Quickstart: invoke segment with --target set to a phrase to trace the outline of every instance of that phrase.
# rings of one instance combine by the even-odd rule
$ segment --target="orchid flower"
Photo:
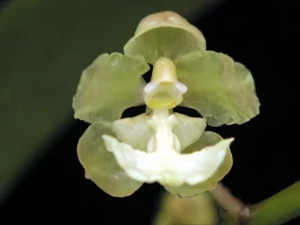
[[[125,55],[120,53],[104,54],[100,55],[83,73],[73,100],[74,116],[91,124],[80,139],[78,145],[78,157],[85,170],[86,176],[107,193],[116,197],[122,197],[131,195],[145,183],[160,182],[170,193],[183,197],[190,197],[212,189],[230,170],[232,166],[232,155],[229,147],[234,138],[223,139],[219,134],[205,130],[207,125],[216,126],[244,123],[259,114],[259,101],[256,95],[254,81],[251,74],[247,68],[224,54],[206,50],[206,45],[204,37],[201,32],[176,13],[167,11],[149,15],[142,20],[138,26],[134,36],[127,43],[124,48]],[[150,111],[131,118],[121,119],[122,112],[128,107],[145,104]],[[172,111],[177,106],[183,106],[196,109],[204,118],[194,118]],[[154,65],[150,83],[145,83],[142,77],[150,68],[148,64]]]

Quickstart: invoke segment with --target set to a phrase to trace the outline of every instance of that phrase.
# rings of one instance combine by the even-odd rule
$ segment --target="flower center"
[[[160,111],[158,112],[154,109],[152,118],[148,121],[149,124],[155,132],[155,133],[150,139],[148,143],[147,150],[148,153],[156,152],[161,154],[166,153],[166,154],[172,152],[180,152],[180,143],[178,139],[174,134],[172,131],[172,129],[175,123],[176,123],[176,119],[174,115],[169,115],[168,110],[164,110],[164,112]]]
[[[179,105],[182,101],[182,95],[187,91],[187,87],[182,83],[177,80],[176,72],[176,68],[173,62],[167,58],[163,57],[156,61],[154,65],[151,81],[145,86],[144,91],[144,98],[145,102],[149,108],[154,109],[171,109]]]

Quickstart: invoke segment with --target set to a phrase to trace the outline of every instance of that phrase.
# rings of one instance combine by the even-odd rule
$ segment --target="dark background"
[[[225,53],[248,67],[254,76],[258,96],[261,102],[261,114],[242,126],[234,125],[210,129],[218,132],[224,137],[235,137],[232,149],[234,160],[233,169],[222,182],[238,197],[249,204],[258,202],[289,186],[299,179],[300,170],[298,152],[300,151],[298,141],[299,136],[298,98],[299,55],[297,51],[299,47],[299,17],[300,11],[296,1],[275,1],[231,0],[226,2],[211,12],[203,18],[196,14],[189,20],[202,31],[206,38],[208,45],[208,49]],[[70,129],[49,146],[47,153],[23,178],[15,188],[0,209],[0,224],[11,224],[19,222],[47,224],[68,223],[75,222],[87,224],[151,224],[162,188],[158,184],[145,185],[130,197],[124,198],[114,198],[104,193],[95,185],[91,181],[84,179],[84,171],[77,159],[76,148],[78,140],[88,126],[83,122],[70,118],[69,123]],[[123,116],[133,116],[141,112],[141,108],[127,110]],[[299,219],[286,224],[300,224]],[[194,111],[184,110],[191,115],[195,115]]]

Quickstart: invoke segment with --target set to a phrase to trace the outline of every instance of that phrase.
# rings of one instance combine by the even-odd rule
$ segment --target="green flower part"
[[[169,11],[152,14],[144,18],[139,24],[135,32],[134,37],[130,39],[124,47],[124,51],[125,55],[136,56],[140,56],[144,57],[147,63],[153,64],[161,57],[166,57],[174,61],[178,57],[194,51],[204,51],[206,48],[206,42],[203,35],[196,27],[192,25],[185,19],[176,13]]]
[[[185,84],[188,88],[183,100],[182,105],[188,107],[193,108],[199,111],[203,117],[207,119],[207,123],[212,126],[220,126],[224,124],[230,125],[235,123],[237,124],[241,124],[246,122],[259,114],[259,109],[260,103],[256,95],[254,80],[249,70],[243,65],[233,61],[233,59],[224,54],[211,51],[204,52],[193,52],[182,57],[175,62],[178,80]]]
[[[84,168],[86,174],[86,178],[90,179],[99,187],[105,192],[115,197],[120,197],[129,196],[142,186],[142,182],[137,181],[130,178],[126,173],[119,165],[115,159],[114,155],[107,151],[102,138],[102,135],[114,135],[112,131],[111,126],[107,126],[100,122],[96,122],[91,124],[80,139],[77,147],[78,157],[80,162]]]
[[[176,195],[189,196],[195,195],[214,188],[214,185],[228,173],[232,165],[231,154],[229,148],[232,139],[216,142],[210,141],[211,137],[204,132],[206,125],[205,120],[200,118],[191,118],[187,116],[176,113],[162,118],[151,114],[143,114],[132,118],[128,118],[115,121],[110,128],[101,123],[93,123],[81,138],[78,147],[78,154],[80,161],[85,169],[87,176],[103,190],[112,196],[121,197],[129,195],[139,188],[143,182],[151,183],[158,182],[165,186],[167,190]],[[184,154],[184,149],[188,150],[189,148],[193,148],[190,154]]]
[[[149,66],[142,57],[132,56],[126,56],[119,53],[114,53],[110,54],[102,54],[83,72],[78,86],[76,94],[73,99],[73,106],[75,113],[74,117],[85,121],[91,123],[98,121],[107,122],[111,122],[120,118],[124,110],[129,107],[144,104],[143,95],[143,91],[145,83],[141,76],[149,70]]]
[[[187,87],[187,93],[185,93],[183,101],[181,105],[195,109],[200,112],[203,117],[207,119],[208,124],[212,126],[216,126],[236,124],[243,124],[259,114],[259,110],[260,102],[256,95],[254,80],[249,70],[243,65],[233,60],[228,56],[224,54],[211,51],[206,51],[205,39],[200,31],[186,20],[174,12],[167,11],[149,15],[144,18],[137,27],[134,37],[129,40],[123,49],[126,55],[136,56],[136,55],[144,57],[147,62],[154,65],[163,58],[173,61],[176,67],[177,75],[177,79]],[[152,103],[146,99],[147,105]],[[161,87],[165,86],[170,84],[161,84]]]

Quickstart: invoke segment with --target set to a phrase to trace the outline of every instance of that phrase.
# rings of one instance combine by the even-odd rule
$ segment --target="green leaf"
[[[137,56],[135,55],[143,56],[148,63],[153,64],[159,57],[166,57],[174,61],[178,57],[197,50],[202,51],[206,50],[206,42],[203,35],[196,27],[192,25],[184,18],[173,12],[167,11],[149,15],[140,22],[133,37],[128,41],[124,47],[124,51],[125,55]]]
[[[77,90],[77,92],[73,99],[73,106],[75,113],[74,117],[90,123],[97,121],[102,121],[111,122],[120,118],[124,110],[129,107],[141,104],[143,104],[143,94],[144,82],[141,75],[149,70],[149,65],[140,57],[136,57],[126,56],[119,53],[112,53],[111,55],[105,54],[100,55],[82,74]]]
[[[188,91],[183,97],[182,105],[188,107],[193,108],[199,111],[203,117],[207,119],[207,123],[211,126],[220,126],[224,124],[228,125],[235,124],[242,124],[259,114],[259,110],[260,102],[256,95],[254,80],[249,70],[241,64],[233,61],[230,57],[224,54],[211,51],[205,52],[194,52],[182,57],[175,62],[176,66],[178,79],[188,87]]]
[[[86,172],[86,176],[90,179],[105,192],[110,195],[116,197],[123,197],[128,196],[135,192],[143,183],[131,179],[118,164],[113,154],[107,150],[104,144],[102,137],[103,134],[113,135],[112,131],[110,126],[105,126],[101,123],[97,122],[89,126],[89,127],[80,139],[78,145],[78,156],[80,161]]]
[[[164,185],[165,189],[171,193],[171,194],[186,198],[187,197],[192,197],[200,194],[204,192],[215,188],[215,186],[230,170],[232,166],[232,157],[229,146],[224,156],[216,163],[210,162],[206,167],[210,169],[212,168],[213,172],[209,171],[208,175],[205,181],[194,185],[185,184],[178,187],[173,187]],[[200,150],[200,151],[209,146],[214,146],[222,140],[222,137],[214,132],[207,131],[203,133],[203,134],[199,140],[189,147],[183,151],[183,155],[187,154],[191,154],[196,152]],[[217,160],[216,156],[213,161]],[[209,150],[213,150],[213,148]],[[209,163],[209,161],[205,162]]]

